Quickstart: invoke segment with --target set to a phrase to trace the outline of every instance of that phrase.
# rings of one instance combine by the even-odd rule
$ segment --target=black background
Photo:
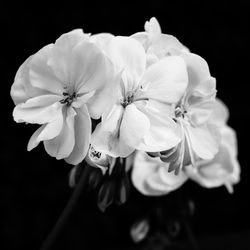
[[[242,168],[241,181],[236,187],[233,195],[228,194],[225,188],[211,189],[204,189],[195,184],[187,184],[196,205],[196,212],[192,223],[201,249],[250,249],[250,210],[249,193],[250,189],[249,148],[250,113],[249,108],[249,42],[247,38],[249,31],[249,1],[220,1],[216,3],[200,1],[163,1],[135,1],[131,3],[124,1],[113,3],[94,1],[89,2],[81,1],[80,6],[70,1],[54,6],[40,2],[36,5],[7,3],[1,6],[0,13],[1,35],[1,51],[0,68],[1,92],[0,105],[1,109],[0,194],[1,217],[0,224],[2,240],[0,242],[1,249],[38,249],[53,226],[71,194],[72,190],[68,186],[68,174],[71,167],[63,161],[58,161],[48,156],[41,145],[30,153],[26,151],[27,143],[36,126],[15,123],[12,118],[13,104],[9,93],[16,71],[26,58],[44,46],[56,40],[61,34],[76,28],[83,28],[85,32],[97,33],[102,32],[110,32],[116,35],[129,35],[143,30],[144,22],[154,16],[158,19],[164,32],[175,36],[193,52],[199,54],[208,61],[211,73],[217,80],[218,97],[226,103],[230,110],[229,124],[238,132],[239,160]],[[113,206],[104,213],[100,212],[91,193],[85,192],[56,249],[124,249],[137,249],[142,246],[133,244],[129,236],[129,228],[133,222],[147,211],[158,198],[147,198],[132,190],[130,200],[121,207]]]

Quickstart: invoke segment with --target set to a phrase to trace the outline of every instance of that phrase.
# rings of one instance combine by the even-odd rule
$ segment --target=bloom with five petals
[[[109,99],[103,97],[107,87],[106,82],[112,82],[112,65],[109,60],[95,44],[89,41],[89,36],[83,33],[82,30],[75,30],[61,36],[54,44],[47,45],[35,54],[27,59],[17,72],[14,83],[11,89],[11,95],[16,105],[13,115],[16,122],[24,122],[42,125],[32,136],[28,144],[28,150],[32,149],[38,145],[40,141],[44,141],[45,150],[50,155],[59,159],[64,159],[71,164],[76,164],[82,161],[86,155],[89,147],[91,132],[91,117],[96,118],[101,116],[103,108],[108,105]]]
[[[106,49],[107,54],[114,65],[116,72],[120,79],[117,83],[116,88],[117,93],[112,106],[104,112],[101,123],[97,126],[93,134],[91,142],[96,150],[115,157],[126,157],[136,149],[152,152],[160,151],[169,149],[177,145],[180,141],[180,132],[179,127],[169,114],[171,110],[171,105],[178,103],[186,88],[188,80],[186,66],[184,60],[180,57],[176,56],[164,58],[146,68],[146,54],[144,49],[140,43],[133,38],[129,37],[114,37],[109,43]]]

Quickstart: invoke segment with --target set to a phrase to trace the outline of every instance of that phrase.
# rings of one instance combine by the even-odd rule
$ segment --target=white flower
[[[168,172],[168,163],[163,162],[157,157],[152,158],[148,156],[145,152],[137,151],[135,157],[132,172],[132,182],[138,191],[145,195],[154,196],[163,195],[173,191],[179,188],[185,183],[188,178],[182,170],[177,176],[172,172]]]
[[[75,30],[61,36],[55,43],[46,46],[25,61],[16,74],[15,81],[11,89],[11,95],[16,105],[13,115],[16,122],[20,122],[33,123],[42,125],[32,136],[28,144],[28,150],[32,149],[38,145],[40,141],[44,141],[45,150],[52,156],[58,159],[64,159],[71,164],[77,164],[83,160],[88,151],[91,133],[91,121],[90,116],[94,118],[99,118],[110,100],[105,95],[112,87],[112,67],[110,61],[106,58],[101,50],[93,43],[89,41],[89,35],[84,34],[81,30]]]
[[[167,194],[168,193],[179,188],[186,180],[191,179],[202,186],[208,188],[213,188],[225,185],[231,194],[233,191],[233,184],[239,183],[240,175],[240,167],[237,158],[237,144],[236,135],[233,129],[226,125],[226,122],[228,118],[228,112],[226,106],[221,101],[217,100],[214,105],[210,118],[216,126],[218,126],[221,137],[222,138],[219,147],[219,151],[212,160],[203,160],[197,161],[195,166],[190,165],[186,166],[180,170],[178,175],[168,171],[169,167],[169,163],[163,162],[157,157],[149,157],[145,152],[137,152],[134,161],[132,172],[132,180],[133,184],[142,194],[154,196]]]
[[[238,183],[240,179],[240,166],[237,160],[237,140],[235,131],[225,124],[228,118],[228,111],[225,105],[221,101],[217,100],[217,101],[210,119],[214,121],[219,127],[220,132],[221,136],[221,141],[218,152],[212,160],[208,161],[204,161],[198,162],[196,167],[192,168],[188,167],[186,170],[186,174],[192,179],[197,182],[201,185],[208,188],[218,187],[224,185],[226,186],[229,192],[233,192],[233,188],[232,185]]]
[[[187,65],[188,77],[188,88],[178,104],[173,107],[174,109],[174,118],[181,128],[182,139],[178,146],[170,151],[164,152],[161,158],[162,160],[170,163],[169,169],[170,171],[175,170],[177,174],[179,170],[185,166],[192,164],[194,166],[198,159],[209,160],[213,159],[215,155],[218,151],[218,147],[220,139],[220,135],[217,127],[210,118],[215,102],[216,88],[216,82],[214,78],[210,76],[209,68],[205,60],[195,54],[189,53],[183,53],[181,56],[183,57]]]
[[[186,89],[187,83],[187,74],[185,62],[182,58],[177,56],[167,57],[146,68],[146,55],[144,49],[139,42],[132,38],[128,37],[116,37],[111,39],[106,49],[107,54],[115,66],[119,81],[116,89],[117,93],[113,105],[102,115],[102,121],[97,127],[93,134],[91,143],[96,150],[115,157],[126,157],[136,149],[152,152],[164,150],[174,147],[180,142],[180,131],[177,125],[170,115],[172,104],[177,104]]]
[[[145,23],[145,32],[136,33],[132,36],[143,44],[147,57],[147,64],[151,65],[165,58],[175,57],[177,55],[183,58],[187,66],[188,78],[188,85],[186,91],[179,101],[179,102],[173,105],[172,117],[180,127],[181,133],[181,142],[174,148],[158,154],[162,160],[170,163],[169,168],[170,171],[175,170],[177,174],[182,167],[190,164],[194,165],[197,158],[206,159],[212,159],[218,150],[218,145],[219,137],[216,127],[207,122],[212,110],[216,93],[216,81],[210,74],[208,66],[205,60],[199,56],[189,52],[175,37],[161,33],[161,29],[159,23],[155,18],[151,18],[150,21]]]

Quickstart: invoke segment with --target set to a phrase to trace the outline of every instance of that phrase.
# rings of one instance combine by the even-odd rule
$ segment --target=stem
[[[90,167],[86,164],[87,165],[83,166],[84,168],[79,181],[76,186],[74,191],[67,204],[60,216],[58,220],[48,236],[40,249],[41,250],[47,250],[51,249],[58,238],[62,232],[70,218],[70,216],[73,212],[80,197],[82,193],[82,191],[86,183],[86,180],[90,171]]]

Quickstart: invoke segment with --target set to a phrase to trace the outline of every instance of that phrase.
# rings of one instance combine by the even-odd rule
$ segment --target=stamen
[[[65,104],[67,105],[65,106],[70,106],[75,99],[76,99],[77,95],[75,92],[71,95],[69,93],[65,92],[64,91],[62,95],[66,97],[60,101],[60,103]]]
[[[128,105],[132,103],[134,98],[134,94],[133,93],[129,93],[128,95],[127,93],[127,96],[121,100],[121,104],[124,108]]]
[[[180,118],[180,117],[184,119],[186,114],[187,114],[187,112],[183,107],[177,106],[175,109],[175,116],[176,118]]]

